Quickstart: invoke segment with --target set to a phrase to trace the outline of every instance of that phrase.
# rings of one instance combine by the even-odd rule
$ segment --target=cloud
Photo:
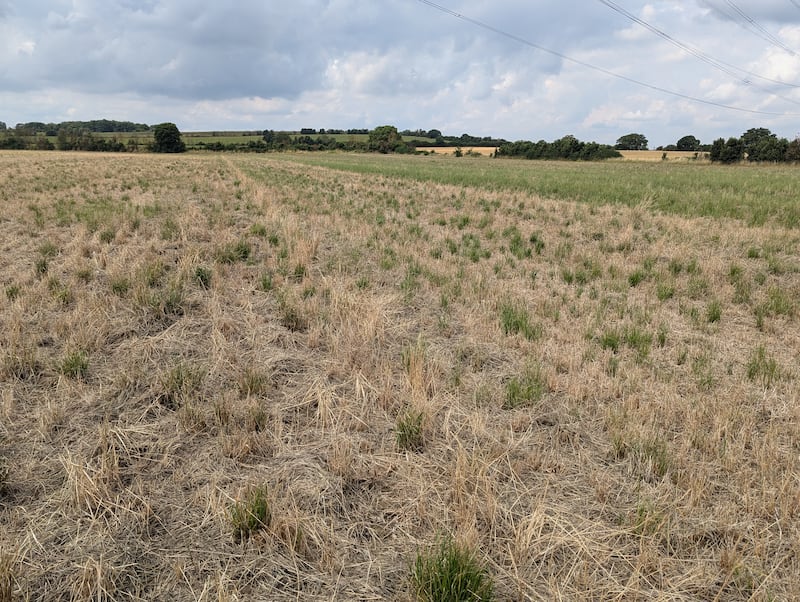
[[[516,138],[552,139],[571,132],[581,138],[612,142],[627,130],[643,129],[653,142],[674,143],[672,126],[715,134],[710,128],[739,130],[742,114],[698,105],[687,113],[683,100],[603,74],[563,58],[567,56],[644,83],[737,106],[795,114],[797,106],[778,97],[774,84],[748,85],[700,61],[597,2],[584,3],[580,8],[554,0],[488,3],[483,0],[438,0],[442,5],[467,18],[459,18],[414,0],[295,0],[291,2],[183,0],[0,0],[0,103],[5,121],[57,121],[69,114],[77,118],[107,117],[152,122],[171,120],[191,129],[334,127],[371,127],[383,123]],[[656,0],[628,2],[626,9],[710,55],[763,76],[794,81],[800,77],[800,60],[745,30],[721,9],[729,6],[719,0],[688,2]],[[738,5],[787,43],[800,47],[800,10],[784,0],[738,1]],[[764,118],[766,127],[793,127],[787,118]],[[797,91],[786,88],[779,95],[800,102]]]

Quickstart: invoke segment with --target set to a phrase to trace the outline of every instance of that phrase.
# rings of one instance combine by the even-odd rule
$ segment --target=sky
[[[436,0],[329,0],[0,0],[0,120],[8,124],[99,119],[117,119],[151,124],[172,121],[183,131],[325,128],[371,128],[389,123],[403,129],[439,129],[446,135],[494,136],[512,140],[552,140],[570,134],[582,140],[613,144],[622,134],[644,133],[652,147],[674,143],[684,135],[694,135],[706,144],[760,126],[793,140],[800,129],[800,0],[616,0]]]

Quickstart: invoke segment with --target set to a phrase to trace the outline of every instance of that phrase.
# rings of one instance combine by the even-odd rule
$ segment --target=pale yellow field
[[[623,156],[623,160],[634,161],[663,161],[666,153],[666,161],[708,161],[708,153],[698,153],[691,151],[670,151],[648,150],[646,151],[619,151]]]
[[[460,147],[463,154],[471,153],[485,156],[489,156],[495,153],[497,149],[496,147],[481,147],[463,146],[465,147]],[[421,147],[417,150],[424,151],[435,152],[438,154],[452,155],[456,152],[456,147]]]

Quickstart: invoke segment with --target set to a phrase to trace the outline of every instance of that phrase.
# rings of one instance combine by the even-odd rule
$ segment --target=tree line
[[[4,122],[0,122],[0,149],[34,150],[57,150],[66,151],[75,150],[97,152],[135,152],[143,149],[152,152],[184,152],[186,148],[178,128],[172,123],[164,123],[153,126],[124,121],[100,120],[91,121],[73,121],[56,124],[49,124],[34,122],[19,124],[13,129],[9,129]],[[126,143],[115,135],[110,137],[96,135],[102,133],[122,133],[153,132],[152,140],[143,141],[136,137],[130,137]],[[51,140],[52,136],[56,138],[55,144]]]
[[[595,142],[583,142],[570,134],[552,142],[541,140],[537,142],[525,141],[501,144],[496,151],[496,157],[520,157],[533,160],[539,159],[585,160],[602,160],[612,158],[621,157],[620,153],[614,148],[609,145],[600,144]]]
[[[466,135],[445,137],[439,129],[399,130],[390,124],[370,129],[328,129],[302,128],[299,133],[264,129],[260,139],[237,143],[199,142],[194,147],[202,150],[246,152],[345,150],[358,152],[403,153],[425,152],[426,148],[442,146],[455,147],[457,156],[461,156],[460,146],[496,147],[495,156],[534,159],[600,160],[622,156],[619,151],[648,150],[648,139],[641,133],[632,133],[621,136],[614,146],[578,140],[575,136],[568,135],[551,142],[522,140],[511,142],[498,138]],[[185,152],[186,146],[177,127],[170,122],[152,126],[139,123],[101,119],[97,120],[54,123],[31,122],[18,124],[12,129],[0,120],[0,149],[75,150],[105,152]],[[710,161],[726,164],[742,162],[800,162],[800,136],[792,141],[778,136],[766,128],[751,128],[738,137],[718,138],[711,144],[703,144],[693,135],[683,136],[674,144],[656,148],[662,151],[690,151],[707,153]],[[124,133],[152,132],[152,139],[132,136],[124,142]],[[101,133],[114,135],[101,137]]]
[[[699,139],[692,135],[687,135],[679,139],[676,144],[656,147],[657,151],[691,151],[708,153],[709,161],[727,164],[743,162],[768,162],[775,163],[800,161],[800,136],[792,141],[776,135],[766,128],[750,128],[739,137],[719,138],[708,144],[702,144]],[[616,150],[648,150],[648,140],[643,134],[632,133],[619,138],[615,146]]]

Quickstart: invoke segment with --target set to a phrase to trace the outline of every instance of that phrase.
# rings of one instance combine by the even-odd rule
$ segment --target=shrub
[[[418,600],[422,602],[444,602],[491,601],[493,596],[493,584],[487,571],[477,562],[474,552],[456,543],[451,539],[445,539],[434,549],[426,553],[419,552],[412,568],[411,576],[412,586]]]

